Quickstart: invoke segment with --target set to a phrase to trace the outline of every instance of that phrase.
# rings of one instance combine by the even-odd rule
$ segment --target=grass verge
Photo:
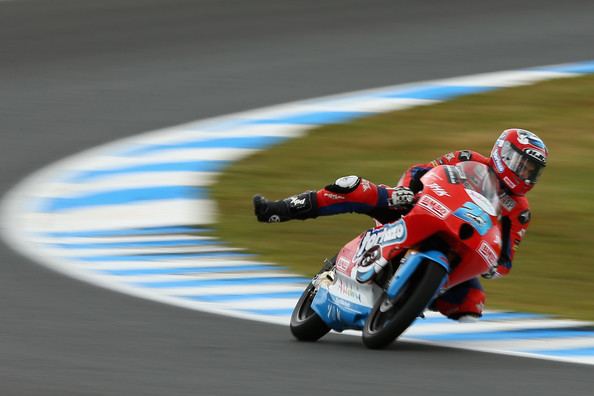
[[[459,149],[471,149],[487,154],[501,130],[512,127],[520,127],[534,131],[546,142],[550,152],[549,164],[538,184],[528,196],[532,204],[533,219],[523,244],[518,251],[511,274],[503,279],[483,282],[488,294],[487,307],[558,314],[564,316],[594,321],[594,76],[549,81],[531,86],[506,89],[490,93],[463,97],[449,102],[379,115],[350,123],[316,128],[305,137],[292,140],[233,164],[221,175],[212,191],[220,209],[220,219],[215,231],[219,237],[259,255],[261,259],[287,266],[300,273],[312,274],[318,270],[323,258],[333,256],[340,246],[371,225],[370,218],[351,214],[277,224],[261,224],[256,222],[251,206],[251,197],[259,192],[271,199],[279,199],[305,190],[318,189],[345,175],[359,175],[378,183],[394,185],[404,170],[413,163],[427,162],[447,152]]]

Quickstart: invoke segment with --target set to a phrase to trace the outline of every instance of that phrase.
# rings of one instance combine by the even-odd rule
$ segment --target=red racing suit
[[[378,185],[361,178],[350,177],[349,183],[340,182],[341,178],[334,184],[328,186],[316,192],[317,214],[322,216],[350,212],[367,214],[383,224],[397,220],[403,213],[391,206],[390,197],[395,188],[380,184]],[[502,229],[502,251],[496,272],[490,275],[496,277],[507,275],[511,268],[514,255],[524,236],[531,217],[528,200],[523,196],[510,195],[502,189],[500,196],[502,215],[501,221]],[[481,316],[486,296],[477,278],[456,286],[448,291],[437,300],[434,307],[446,316],[454,318],[467,314]],[[463,150],[449,153],[429,163],[413,165],[403,175],[397,185],[409,187],[416,193],[422,189],[421,177],[432,168],[439,165],[454,165],[460,162],[471,160],[489,165],[489,160],[481,154],[467,150]]]

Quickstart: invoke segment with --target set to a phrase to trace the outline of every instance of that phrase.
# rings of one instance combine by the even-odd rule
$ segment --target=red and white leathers
[[[354,176],[347,176],[324,188],[315,193],[316,208],[314,216],[320,216],[351,212],[367,214],[383,224],[397,220],[403,213],[391,205],[390,197],[396,188],[381,184],[377,185],[367,180]],[[527,199],[523,196],[513,195],[504,188],[500,196],[502,207],[502,252],[496,272],[488,276],[493,277],[507,275],[510,270],[515,252],[524,236],[531,217]],[[477,278],[456,286],[437,299],[434,307],[448,317],[457,318],[463,315],[481,316],[485,300],[485,294]],[[449,153],[429,163],[413,165],[403,175],[397,185],[408,187],[416,193],[423,187],[419,179],[430,169],[439,165],[453,165],[463,161],[472,160],[489,165],[489,159],[473,151],[464,150]]]

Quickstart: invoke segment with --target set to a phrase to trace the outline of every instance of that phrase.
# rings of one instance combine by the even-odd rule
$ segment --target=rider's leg
[[[486,296],[482,287],[478,279],[475,278],[462,283],[452,288],[438,298],[431,307],[451,319],[457,320],[471,317],[478,318],[482,316]]]
[[[385,187],[376,185],[366,180],[356,176],[347,176],[338,179],[333,183],[318,191],[308,191],[279,201],[269,201],[265,198],[258,195],[253,198],[254,208],[258,221],[263,222],[281,222],[293,219],[299,219],[303,220],[316,217],[350,212],[363,213],[375,216],[375,212],[381,209],[387,210],[387,192]]]
[[[282,200],[274,201],[268,201],[265,197],[258,195],[253,197],[254,212],[259,222],[282,222],[294,219],[300,219],[304,220],[308,218],[314,218],[318,216],[318,208],[316,192],[312,191],[308,191]]]

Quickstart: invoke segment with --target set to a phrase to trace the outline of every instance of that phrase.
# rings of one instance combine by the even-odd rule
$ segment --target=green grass
[[[394,185],[404,170],[414,163],[427,162],[445,153],[458,149],[471,149],[487,154],[502,129],[520,127],[534,131],[547,143],[550,153],[549,164],[538,184],[528,196],[532,205],[533,219],[525,239],[516,256],[511,274],[503,279],[483,282],[488,292],[487,307],[557,314],[566,317],[594,320],[594,76],[549,81],[528,87],[511,88],[490,93],[463,97],[449,102],[380,115],[347,124],[319,127],[303,138],[295,139],[234,164],[219,178],[212,191],[221,211],[216,233],[222,238],[259,255],[261,259],[284,265],[304,274],[313,274],[321,265],[322,259],[333,256],[339,247],[372,224],[367,216],[350,214],[276,224],[261,224],[256,222],[251,206],[251,197],[258,192],[272,199],[279,199],[305,190],[318,189],[344,175],[359,175],[378,183]]]

